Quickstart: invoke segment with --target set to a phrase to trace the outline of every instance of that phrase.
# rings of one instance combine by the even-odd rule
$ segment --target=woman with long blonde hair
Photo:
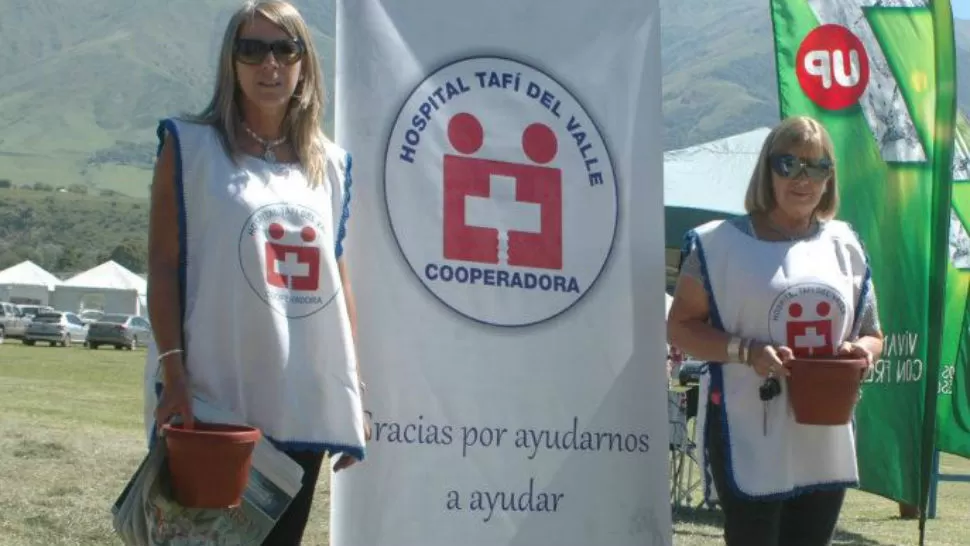
[[[155,339],[146,368],[146,419],[152,432],[175,416],[191,424],[194,396],[233,413],[255,427],[305,469],[303,486],[264,544],[300,544],[320,470],[325,456],[338,457],[334,470],[342,470],[363,458],[367,432],[362,407],[363,387],[356,360],[354,303],[343,252],[350,207],[351,156],[324,137],[321,128],[324,97],[321,70],[309,29],[298,11],[286,1],[248,1],[231,17],[223,38],[214,93],[209,105],[198,115],[163,120],[158,126],[159,152],[151,193],[148,301]]]

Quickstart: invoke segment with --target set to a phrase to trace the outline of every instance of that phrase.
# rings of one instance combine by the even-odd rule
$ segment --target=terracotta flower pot
[[[797,423],[810,425],[842,425],[850,421],[859,396],[860,385],[867,367],[867,360],[839,357],[822,357],[818,358],[798,358],[788,361],[785,366],[792,372],[788,378],[788,394]]]
[[[167,460],[176,502],[188,508],[225,509],[241,505],[242,495],[248,485],[252,453],[262,433],[253,427],[203,423],[196,421],[193,428],[167,424],[163,427],[168,455]]]

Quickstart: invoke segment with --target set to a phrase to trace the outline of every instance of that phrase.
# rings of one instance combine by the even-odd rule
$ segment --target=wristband
[[[739,352],[742,339],[736,336],[731,336],[727,344],[726,353],[727,353],[728,361],[739,357]]]
[[[163,359],[174,354],[180,354],[184,352],[182,349],[173,349],[163,353],[158,356],[157,361],[158,362],[160,363]]]

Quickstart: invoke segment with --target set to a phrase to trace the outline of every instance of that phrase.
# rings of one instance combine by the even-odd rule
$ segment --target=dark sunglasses
[[[796,179],[805,174],[810,179],[814,181],[822,181],[826,180],[831,176],[832,170],[832,163],[829,159],[824,158],[816,162],[803,159],[790,154],[774,154],[769,157],[769,162],[772,169],[779,176],[790,179]]]
[[[234,53],[237,60],[245,64],[257,65],[263,63],[270,52],[279,63],[286,65],[294,64],[301,59],[305,51],[302,43],[298,40],[286,39],[269,42],[257,39],[241,38],[236,41]]]

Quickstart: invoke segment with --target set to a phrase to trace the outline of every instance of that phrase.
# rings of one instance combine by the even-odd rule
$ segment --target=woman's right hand
[[[194,419],[192,411],[192,399],[188,380],[180,358],[173,356],[163,364],[164,368],[164,384],[161,397],[158,403],[155,413],[156,424],[160,428],[176,415],[181,416],[184,427],[191,428],[194,424]]]
[[[776,377],[787,377],[791,372],[783,365],[794,357],[792,350],[785,346],[776,347],[766,344],[753,342],[749,350],[748,362],[759,376],[767,378],[770,375]]]

